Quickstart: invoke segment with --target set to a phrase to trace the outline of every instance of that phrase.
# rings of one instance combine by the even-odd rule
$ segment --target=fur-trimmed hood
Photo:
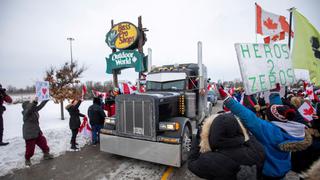
[[[304,175],[304,179],[307,180],[319,180],[320,178],[320,159],[318,159],[310,168],[308,171],[303,174]]]
[[[225,148],[229,148],[238,146],[249,140],[249,136],[247,131],[243,125],[240,120],[238,120],[235,116],[230,113],[223,114],[218,114],[212,115],[206,119],[203,125],[201,134],[200,135],[201,139],[200,144],[200,152],[202,153],[210,151],[214,149]]]

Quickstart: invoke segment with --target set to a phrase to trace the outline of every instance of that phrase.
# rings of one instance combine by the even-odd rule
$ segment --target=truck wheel
[[[191,143],[192,139],[191,138],[191,134],[190,130],[188,126],[185,126],[183,132],[181,148],[181,165],[185,162],[187,161],[189,154],[189,153],[191,149]]]

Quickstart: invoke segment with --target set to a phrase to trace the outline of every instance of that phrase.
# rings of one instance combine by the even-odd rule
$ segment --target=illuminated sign
[[[106,42],[110,48],[123,49],[132,49],[136,48],[137,44],[138,36],[139,35],[137,27],[133,24],[129,22],[121,22],[121,23],[114,25],[111,30],[107,33],[106,38]]]

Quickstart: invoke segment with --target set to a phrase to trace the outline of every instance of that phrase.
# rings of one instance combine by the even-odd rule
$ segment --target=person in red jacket
[[[6,89],[2,88],[2,86],[0,83],[0,146],[4,146],[10,144],[7,142],[3,142],[3,129],[4,131],[3,124],[3,113],[6,109],[3,105],[4,102],[11,103],[12,103],[12,98],[8,95],[6,93]]]

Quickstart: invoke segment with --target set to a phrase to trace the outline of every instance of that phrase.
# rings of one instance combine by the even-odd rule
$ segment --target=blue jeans
[[[103,129],[103,125],[93,125],[92,128],[92,143],[95,144],[100,142],[100,131],[102,127]]]

